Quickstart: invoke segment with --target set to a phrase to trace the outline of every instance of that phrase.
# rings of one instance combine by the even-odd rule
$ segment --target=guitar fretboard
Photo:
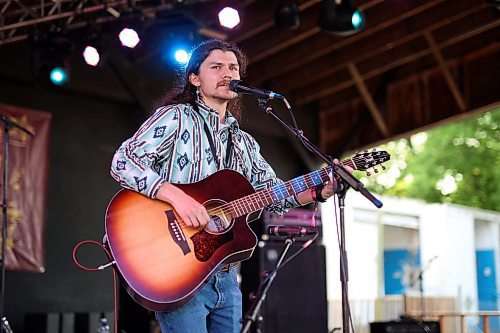
[[[326,167],[301,176],[297,177],[286,182],[279,183],[271,187],[233,201],[225,205],[224,210],[227,209],[230,215],[235,218],[257,211],[265,207],[277,202],[324,183],[330,179],[331,166]],[[350,159],[342,161],[341,165],[346,165],[356,170],[356,164]]]

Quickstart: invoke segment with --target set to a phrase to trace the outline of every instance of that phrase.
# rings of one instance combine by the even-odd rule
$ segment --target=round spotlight
[[[95,47],[90,46],[86,46],[83,52],[83,56],[86,63],[91,66],[97,66],[100,60],[100,56],[99,53]]]
[[[229,29],[232,29],[240,23],[240,17],[238,12],[236,9],[229,7],[225,7],[219,12],[218,16],[220,25]]]
[[[277,8],[274,14],[274,19],[277,26],[291,29],[295,29],[299,27],[300,23],[300,11],[298,7],[295,3],[281,3]]]
[[[174,54],[174,57],[177,62],[181,64],[187,64],[189,61],[190,56],[188,52],[187,51],[183,49],[178,49],[180,50],[176,50]]]
[[[362,12],[353,6],[352,0],[343,0],[339,2],[332,0],[324,0],[323,9],[320,13],[318,20],[318,26],[324,31],[339,36],[349,36],[358,32],[363,28],[365,23]]]
[[[140,40],[138,33],[134,30],[129,28],[124,28],[119,34],[119,38],[123,46],[127,47],[132,48],[136,47]]]
[[[56,67],[51,70],[50,75],[50,79],[53,84],[58,86],[62,85],[67,82],[68,76],[67,72],[64,68],[60,67]]]

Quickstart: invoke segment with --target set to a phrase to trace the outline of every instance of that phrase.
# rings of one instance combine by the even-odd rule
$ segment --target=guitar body
[[[249,214],[245,214],[234,218],[231,214],[218,209],[222,205],[255,192],[250,183],[239,173],[229,170],[222,170],[197,183],[176,185],[199,202],[204,204],[213,220],[203,229],[188,228],[178,221],[178,217],[172,207],[163,201],[151,199],[136,192],[128,190],[120,190],[111,201],[106,212],[106,230],[108,245],[116,266],[129,293],[137,302],[146,308],[157,311],[167,311],[175,309],[188,302],[204,285],[206,280],[225,264],[240,261],[250,257],[256,245],[257,238],[248,225]]]

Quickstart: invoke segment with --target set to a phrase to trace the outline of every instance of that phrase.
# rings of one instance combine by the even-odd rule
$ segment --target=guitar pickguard
[[[222,234],[217,235],[211,234],[205,231],[206,230],[202,230],[192,236],[191,239],[193,241],[194,247],[195,256],[199,261],[204,262],[208,261],[213,255],[218,248],[227,243],[232,241],[234,237],[233,231],[231,230]]]

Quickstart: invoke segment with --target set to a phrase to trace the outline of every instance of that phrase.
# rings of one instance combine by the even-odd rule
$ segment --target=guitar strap
[[[198,110],[196,110],[200,116],[200,117],[203,121],[204,125],[204,130],[208,140],[210,147],[214,160],[216,163],[219,170],[221,169],[220,164],[220,163],[216,150],[214,142],[213,137],[207,124],[205,120],[202,116]],[[230,158],[233,146],[232,138],[230,132],[228,135],[226,150],[226,157],[224,162],[224,166],[226,169],[229,165]]]

